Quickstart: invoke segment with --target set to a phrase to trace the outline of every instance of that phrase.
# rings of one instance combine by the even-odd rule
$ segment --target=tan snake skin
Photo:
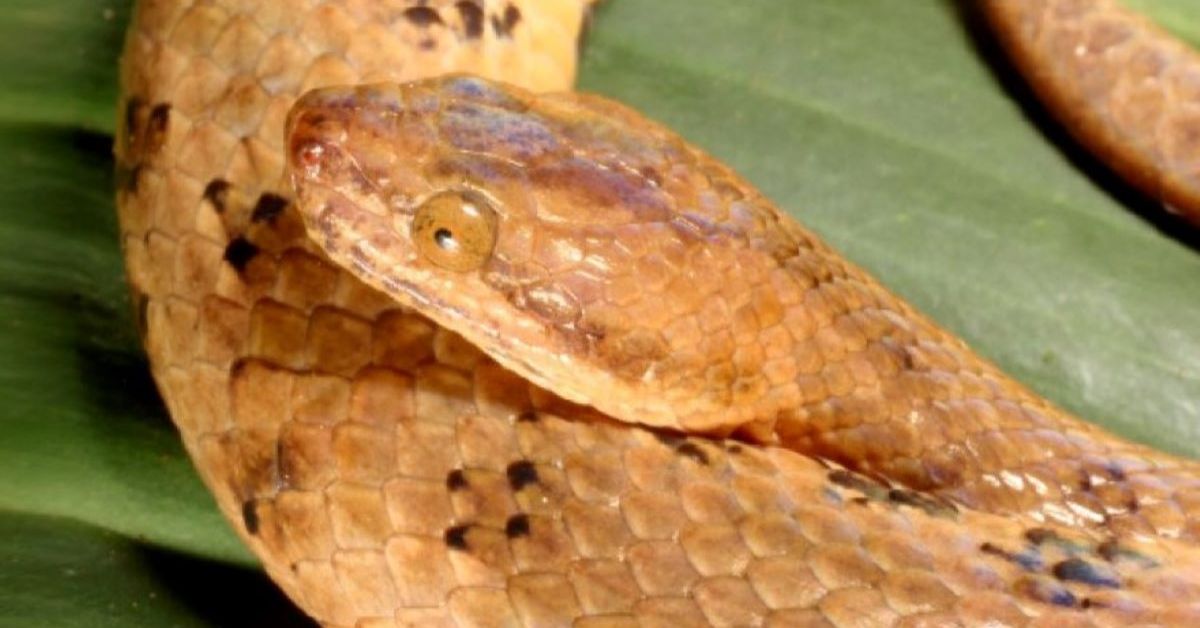
[[[983,0],[980,4],[1001,41],[1037,93],[1071,133],[1130,182],[1192,222],[1200,225],[1200,54],[1113,0]]]
[[[521,362],[511,348],[528,340],[516,325],[506,347],[487,342],[473,318],[451,323],[464,337],[389,299],[327,261],[308,238],[283,176],[284,117],[298,93],[320,85],[405,80],[464,69],[543,91],[569,86],[583,7],[577,0],[535,2],[142,1],[131,27],[123,64],[124,118],[116,149],[125,180],[118,194],[127,263],[155,375],[189,451],[223,511],[282,588],[310,614],[328,626],[1051,625],[1200,624],[1200,477],[1194,464],[1119,441],[1066,415],[1008,379],[789,220],[737,176],[669,133],[617,105],[589,97],[536,98],[519,91],[475,93],[452,80],[409,88],[440,96],[427,115],[444,122],[455,104],[495,115],[519,102],[520,119],[547,128],[578,161],[542,170],[527,192],[565,221],[553,242],[569,243],[572,224],[603,223],[615,208],[670,222],[640,191],[702,209],[691,221],[728,227],[743,242],[729,264],[699,267],[713,279],[684,287],[661,273],[669,245],[719,262],[719,250],[673,231],[633,231],[622,246],[585,241],[595,255],[626,275],[611,291],[578,292],[581,310],[620,303],[630,320],[605,319],[612,351],[596,352],[552,323],[549,292],[525,291],[523,300],[476,302],[477,312],[519,301],[524,309],[496,315],[496,321],[539,320],[549,347],[574,350],[582,374],[641,358],[637,370],[613,369],[612,388],[567,385],[569,374]],[[303,111],[326,111],[346,135],[296,114],[294,159],[313,138],[345,150],[373,178],[395,149],[422,149],[410,134],[376,134],[360,96],[395,105],[377,93],[343,90],[312,97]],[[701,342],[731,334],[730,372],[687,389],[698,363],[619,338],[698,316],[713,299],[708,284],[728,291]],[[503,156],[533,174],[529,135],[477,135],[469,120],[428,146]],[[545,286],[572,276],[570,246],[530,247],[524,261],[537,260]],[[372,189],[342,175],[331,186],[354,208],[371,207]],[[734,433],[739,442],[651,430],[629,420]],[[594,168],[603,159],[656,169],[605,181]],[[507,212],[520,205],[501,175],[491,187],[478,184]],[[569,403],[494,362],[481,348],[522,374],[613,415]],[[443,325],[448,309],[406,299]],[[500,222],[497,253],[515,251],[504,238],[518,222]],[[397,186],[409,184],[407,160],[390,175]],[[632,378],[661,356],[657,378]],[[512,266],[503,275],[528,280],[531,269]],[[445,168],[441,176],[461,183],[465,170]],[[462,308],[481,291],[456,294]],[[660,338],[678,348],[691,336]]]

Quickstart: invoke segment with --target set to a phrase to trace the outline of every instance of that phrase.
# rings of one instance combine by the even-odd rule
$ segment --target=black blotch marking
[[[680,454],[693,459],[700,464],[705,465],[709,465],[709,456],[698,446],[691,442],[684,442],[676,447],[675,451]]]
[[[251,535],[257,535],[259,530],[260,522],[256,509],[256,502],[253,500],[245,500],[242,505],[241,512],[244,525],[247,532]]]
[[[537,470],[533,463],[526,460],[522,460],[510,464],[506,469],[506,473],[510,486],[514,492],[518,492],[527,486],[538,483],[540,480]]]
[[[228,193],[231,185],[228,181],[219,178],[211,181],[207,184],[203,193],[203,198],[212,204],[217,213],[224,213],[228,199]]]
[[[1043,562],[1040,555],[1036,550],[1031,550],[1018,553],[1012,552],[990,542],[985,542],[980,547],[980,551],[986,554],[996,556],[1013,563],[1028,571],[1039,571],[1043,566]]]
[[[234,269],[240,273],[244,271],[249,262],[257,255],[259,251],[258,247],[242,236],[238,236],[230,241],[224,252],[223,259],[231,265]]]
[[[411,23],[420,28],[425,28],[435,24],[443,24],[441,17],[437,11],[431,8],[424,6],[415,6],[405,10],[403,14],[406,19]]]
[[[446,478],[446,488],[452,492],[468,488],[469,484],[462,469],[457,469],[450,472]]]
[[[151,137],[157,143],[167,131],[170,119],[171,105],[166,103],[161,103],[154,106],[149,114],[147,130]]]
[[[521,16],[519,9],[510,4],[506,6],[503,16],[499,15],[492,16],[491,21],[493,29],[498,37],[509,38],[516,25],[520,22]]]
[[[447,547],[451,549],[463,551],[469,550],[469,545],[466,538],[470,525],[458,525],[446,529],[443,536],[444,542]]]
[[[518,514],[509,518],[505,526],[505,533],[508,538],[512,539],[529,536],[530,534],[530,523],[528,515],[524,514]]]
[[[519,422],[536,423],[539,421],[539,416],[537,412],[533,411],[526,411],[518,415],[516,419],[518,423]]]
[[[251,221],[255,223],[267,222],[272,223],[284,210],[287,206],[289,201],[285,198],[276,194],[267,192],[261,195],[258,200],[251,214]]]
[[[834,469],[827,474],[828,480],[834,484],[862,493],[867,497],[874,500],[882,500],[887,494],[887,489],[876,482],[845,469]]]
[[[1116,576],[1108,571],[1079,558],[1070,558],[1057,563],[1052,567],[1051,572],[1055,577],[1061,580],[1079,582],[1097,587],[1120,588],[1120,581]]]
[[[1087,551],[1085,546],[1064,537],[1052,530],[1044,528],[1031,528],[1024,533],[1025,538],[1031,543],[1036,546],[1047,544],[1057,547],[1071,554]]]
[[[743,448],[741,445],[734,443],[736,444],[731,444],[727,445],[726,449],[729,453],[734,454],[739,454],[743,452]]]
[[[455,5],[460,14],[465,31],[465,36],[469,39],[477,39],[481,37],[483,33],[484,14],[482,9],[476,2],[462,1]]]
[[[1028,577],[1017,583],[1016,587],[1034,600],[1062,607],[1073,608],[1077,606],[1078,602],[1074,594],[1059,583],[1040,577]]]

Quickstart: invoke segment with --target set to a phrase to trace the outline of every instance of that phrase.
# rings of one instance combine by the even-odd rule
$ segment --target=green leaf
[[[1011,373],[1055,402],[1124,434],[1188,456],[1200,452],[1200,237],[1176,224],[1085,156],[1044,116],[971,18],[949,0],[758,0],[752,3],[687,0],[610,0],[598,12],[583,64],[582,86],[624,101],[665,122],[731,164],[818,233]],[[221,519],[193,472],[157,397],[130,322],[112,209],[109,146],[115,98],[115,64],[129,2],[9,0],[0,11],[0,287],[0,535],[12,548],[0,562],[0,626],[171,625],[273,625],[296,620]],[[1190,41],[1200,42],[1200,7],[1191,0],[1129,0]]]

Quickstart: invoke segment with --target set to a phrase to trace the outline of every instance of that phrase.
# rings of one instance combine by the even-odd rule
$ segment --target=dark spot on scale
[[[1023,533],[1026,539],[1035,545],[1040,545],[1049,541],[1057,541],[1061,538],[1052,530],[1041,528],[1032,528]]]
[[[1015,584],[1016,590],[1037,601],[1061,607],[1072,608],[1076,607],[1078,603],[1077,599],[1072,592],[1059,583],[1043,577],[1025,577]]]
[[[1096,549],[1098,555],[1107,561],[1112,562],[1123,554],[1123,549],[1118,541],[1114,539],[1109,539],[1099,544]]]
[[[171,104],[161,103],[153,107],[149,115],[147,124],[146,147],[148,151],[154,151],[161,147],[166,135],[168,129],[170,117]]]
[[[1088,471],[1081,469],[1079,473],[1080,479],[1078,483],[1079,491],[1088,492],[1092,491],[1093,487],[1091,475]]]
[[[1031,528],[1024,533],[1025,538],[1035,546],[1052,545],[1072,554],[1088,550],[1083,545],[1064,537],[1052,530],[1044,528]]]
[[[418,49],[425,51],[430,51],[436,49],[437,43],[434,39],[430,38],[425,38],[418,42]]]
[[[857,491],[872,499],[879,500],[886,496],[886,488],[876,482],[865,477],[844,469],[833,469],[827,475],[827,479],[834,484],[849,489]]]
[[[203,193],[203,198],[212,204],[216,213],[224,213],[228,200],[228,196],[231,185],[228,181],[219,178],[211,181],[207,184]]]
[[[459,525],[445,529],[443,536],[444,542],[447,547],[454,550],[467,551],[469,547],[466,536],[471,525]]]
[[[530,532],[530,523],[528,515],[524,514],[518,514],[509,518],[505,526],[505,533],[508,538],[512,539],[529,536]]]
[[[448,474],[446,478],[446,488],[450,491],[458,491],[469,487],[469,484],[462,469],[455,469]]]
[[[403,14],[408,21],[419,28],[426,28],[431,25],[443,23],[441,17],[437,11],[429,7],[423,6],[415,6],[405,10]]]
[[[980,551],[986,554],[996,556],[1013,563],[1028,571],[1039,571],[1043,566],[1043,562],[1039,554],[1034,550],[1017,553],[1007,550],[995,544],[988,542],[984,542],[980,547]]]
[[[238,236],[231,240],[224,251],[223,259],[231,265],[234,269],[240,273],[244,271],[249,262],[257,255],[259,251],[258,247],[242,236]]]
[[[469,39],[477,39],[482,37],[484,16],[483,10],[477,2],[467,1],[460,1],[455,5],[460,14],[464,29],[465,36]]]
[[[900,489],[891,489],[888,493],[888,500],[894,503],[906,505],[920,509],[931,515],[939,515],[952,514],[956,512],[956,508],[951,504],[943,502],[930,495],[910,490]]]
[[[1122,482],[1126,480],[1127,476],[1124,470],[1117,461],[1107,461],[1103,467],[1105,471],[1109,476],[1111,480],[1118,482]]]
[[[726,449],[729,453],[734,454],[739,454],[743,452],[743,447],[739,444],[734,443],[727,445]]]
[[[244,525],[247,532],[252,535],[257,535],[259,529],[260,523],[256,508],[256,502],[253,500],[245,500],[242,505],[241,512]]]
[[[1054,565],[1051,570],[1054,576],[1061,580],[1079,582],[1097,587],[1120,588],[1120,582],[1116,575],[1103,568],[1079,558],[1069,558]]]
[[[509,38],[516,25],[520,22],[521,16],[520,10],[510,4],[505,7],[503,15],[496,15],[492,16],[491,21],[493,29],[498,37]]]
[[[675,451],[680,454],[694,460],[701,465],[709,465],[709,460],[708,455],[698,446],[694,443],[690,442],[684,442],[676,447]]]
[[[169,122],[171,107],[170,103],[161,103],[154,106],[149,117],[149,130],[153,133],[160,133],[165,132],[168,126]]]
[[[865,506],[872,502],[870,499],[864,496],[859,496],[849,499],[850,503],[860,506]]]
[[[514,492],[518,492],[527,486],[538,483],[540,479],[536,468],[532,462],[525,460],[510,463],[506,470],[506,473],[510,486]]]
[[[261,194],[251,214],[251,221],[256,223],[267,222],[272,223],[284,210],[288,204],[288,199],[276,194],[270,192]]]
[[[519,414],[516,418],[517,422],[530,423],[537,423],[539,420],[539,416],[537,412],[533,411],[526,411]]]

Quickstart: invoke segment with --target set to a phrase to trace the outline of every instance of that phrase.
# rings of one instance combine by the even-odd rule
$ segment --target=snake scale
[[[1124,442],[1057,409],[998,371],[787,217],[728,168],[636,113],[598,97],[559,93],[571,84],[585,1],[143,0],[137,7],[123,56],[118,205],[129,279],[153,373],[190,454],[225,515],[282,590],[326,626],[689,626],[1200,625],[1200,472],[1196,464]],[[1104,1],[996,2],[984,3],[1019,60],[1035,68],[1040,43],[1102,31],[1112,48],[1167,50],[1158,66],[1186,79],[1200,64],[1141,22]],[[1150,160],[1117,166],[1185,212],[1190,164],[1174,145],[1143,147]],[[1111,108],[1068,124],[1103,153],[1131,117]],[[1179,111],[1171,97],[1156,114]],[[1070,89],[1047,97],[1071,102]]]

